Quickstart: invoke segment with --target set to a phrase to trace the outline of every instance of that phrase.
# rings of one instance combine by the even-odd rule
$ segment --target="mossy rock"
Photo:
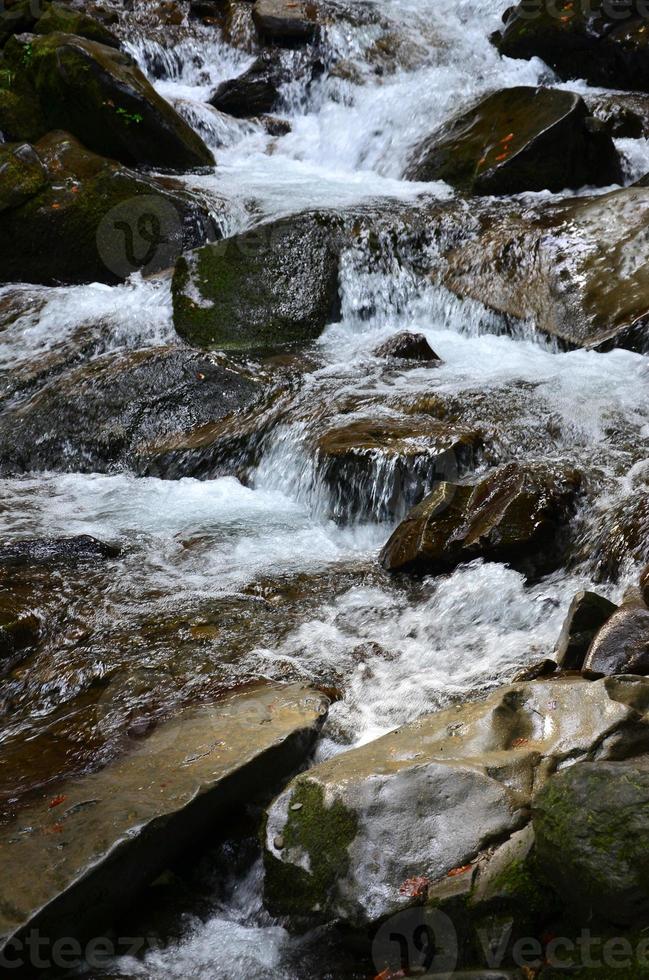
[[[452,120],[426,140],[415,153],[415,160],[405,175],[410,179],[424,181],[442,180],[467,193],[500,195],[543,190],[557,191],[589,185],[603,186],[621,182],[622,175],[618,156],[611,137],[589,118],[585,102],[575,93],[545,88],[518,87],[494,93],[467,112]]]
[[[564,79],[584,78],[592,85],[635,91],[649,91],[649,40],[646,29],[646,8],[641,0],[630,0],[629,4],[614,5],[601,0],[592,0],[587,4],[574,3],[570,0],[558,0],[557,4],[539,4],[531,0],[524,1],[509,11],[502,32],[493,38],[501,54],[513,58],[541,58]]]
[[[53,132],[31,147],[23,146],[3,148],[8,161],[29,158],[31,168],[16,169],[13,165],[0,174],[0,188],[5,205],[0,253],[3,280],[47,284],[97,281],[115,284],[139,269],[149,274],[171,266],[182,251],[212,238],[216,232],[210,215],[179,186],[137,173],[90,152],[67,133]]]
[[[175,329],[190,344],[205,348],[237,349],[266,348],[289,343],[309,341],[318,337],[327,323],[338,315],[339,221],[335,217],[318,213],[309,213],[279,220],[198,250],[181,258],[176,266],[172,287]]]
[[[60,3],[52,2],[46,8],[33,29],[35,34],[48,34],[57,32],[79,36],[115,48],[119,48],[120,43],[117,37],[103,24],[80,11]]]
[[[570,516],[580,482],[579,473],[567,468],[555,468],[544,465],[524,466],[512,463],[498,469],[477,483],[465,484],[443,482],[407,515],[386,544],[380,557],[383,567],[392,572],[403,571],[427,574],[439,573],[476,558],[507,563],[533,577],[546,573],[560,564],[566,542],[565,528]]]
[[[130,56],[105,45],[68,34],[57,32],[43,36],[23,35],[12,37],[5,48],[5,64],[12,74],[10,90],[19,96],[38,102],[47,129],[64,129],[76,136],[90,149],[128,164],[183,170],[214,165],[213,156],[202,140],[169,103],[158,95]],[[20,132],[14,138],[29,138]]]
[[[534,800],[533,816],[539,859],[548,878],[577,921],[586,923],[593,917],[618,925],[646,922],[649,910],[649,771],[632,763],[596,762],[574,766],[554,776]]]
[[[11,2],[11,0],[4,0],[0,13],[0,48],[2,48],[13,35],[33,30],[40,14],[39,4],[33,0],[18,0],[18,2]]]
[[[20,206],[33,197],[47,185],[49,179],[47,169],[32,146],[28,144],[0,144],[0,212]]]

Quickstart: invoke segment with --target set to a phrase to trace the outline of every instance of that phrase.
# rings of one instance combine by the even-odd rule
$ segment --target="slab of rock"
[[[180,258],[176,265],[172,286],[175,329],[186,341],[195,346],[218,349],[259,349],[318,338],[327,323],[335,320],[339,310],[338,280],[340,244],[340,224],[335,216],[314,212],[281,219],[197,250]]]
[[[623,604],[607,621],[597,633],[590,646],[583,665],[582,672],[585,677],[592,678],[618,674],[633,674],[644,675],[649,674],[649,610],[635,605]]]
[[[248,70],[238,77],[221,83],[208,102],[219,111],[238,118],[248,118],[270,113],[275,109],[279,98],[279,90],[282,83],[286,78],[286,74],[276,52],[268,51],[262,53]]]
[[[89,363],[74,367],[47,385],[29,400],[0,415],[0,472],[7,474],[28,470],[105,471],[119,462],[129,464],[137,458],[139,447],[154,440],[184,433],[193,426],[216,421],[252,404],[260,394],[261,386],[248,373],[220,363],[198,352],[182,348],[162,347],[99,356]]]
[[[214,705],[187,710],[135,743],[130,753],[100,771],[61,785],[55,797],[39,800],[0,830],[4,872],[0,889],[0,951],[14,963],[25,952],[24,939],[33,928],[52,943],[65,936],[81,940],[105,934],[112,921],[137,899],[139,890],[159,875],[186,848],[204,842],[212,847],[218,839],[219,821],[239,807],[266,797],[305,762],[327,712],[328,700],[318,692],[295,685],[261,685],[230,694]]]
[[[315,38],[318,28],[318,9],[315,3],[302,0],[256,0],[252,14],[255,25],[263,41],[292,47],[307,43]]]
[[[451,241],[443,263],[433,271],[434,278],[461,297],[475,299],[504,315],[531,322],[543,333],[555,338],[567,348],[582,347],[606,350],[615,345],[641,351],[649,348],[649,249],[645,233],[649,209],[649,189],[631,186],[602,196],[525,207],[505,202],[498,208],[472,209],[472,216],[460,211],[456,220],[462,223],[463,233]]]
[[[23,34],[13,36],[4,48],[5,65],[13,74],[12,91],[25,100],[27,118],[24,124],[29,131],[8,133],[10,139],[32,139],[31,103],[37,103],[46,128],[41,135],[52,129],[66,130],[82,141],[88,149],[127,164],[181,170],[213,166],[214,160],[211,152],[190,126],[154,89],[129,55],[106,45],[68,34],[57,32],[43,36]]]
[[[68,133],[53,131],[35,144],[0,144],[0,210],[4,229],[0,242],[0,280],[49,284],[91,282],[118,283],[136,271],[151,274],[171,266],[183,251],[216,238],[216,227],[208,209],[173,180],[144,175],[90,152]]]
[[[649,95],[634,92],[628,93],[614,92],[583,96],[590,113],[604,125],[606,131],[612,138],[627,138],[636,139],[649,137]]]
[[[392,358],[441,364],[441,359],[430,346],[424,335],[403,331],[390,338],[374,350],[374,356],[384,358]]]
[[[514,58],[540,57],[564,79],[585,79],[592,85],[621,89],[649,91],[649,68],[646,6],[639,0],[617,5],[598,0],[585,4],[562,0],[553,5],[532,3],[524,1],[516,7],[510,9],[502,33],[492,38],[503,55]]]
[[[545,88],[519,87],[496,92],[467,112],[453,119],[430,137],[415,151],[414,159],[405,174],[408,179],[420,181],[443,180],[468,194],[506,195],[547,189],[554,192],[586,185],[605,186],[623,181],[620,162],[611,137],[591,119],[584,101],[575,93]]]
[[[649,680],[642,678],[608,679],[590,683],[580,678],[530,682],[500,689],[483,702],[459,705],[419,720],[366,745],[338,755],[298,776],[269,808],[265,833],[265,895],[268,908],[276,914],[296,916],[296,922],[340,919],[359,928],[413,903],[402,884],[421,877],[433,882],[472,862],[489,844],[504,839],[528,822],[531,797],[557,768],[597,754],[601,759],[623,758],[644,752],[649,742]]]
[[[649,879],[647,875],[647,839],[649,831],[649,770],[641,759],[638,763],[596,762],[575,766],[553,777],[534,800],[533,820],[539,858],[546,874],[565,902],[574,921],[588,923],[594,916],[617,925],[644,924],[649,913]]]
[[[555,652],[555,660],[560,668],[568,670],[581,670],[586,655],[596,634],[619,608],[615,604],[593,592],[581,591],[575,595],[568,611]]]
[[[579,473],[565,468],[554,468],[542,464],[525,466],[513,463],[500,468],[475,484],[442,483],[412,510],[394,532],[381,553],[382,566],[391,572],[440,573],[477,558],[507,563],[531,576],[543,575],[560,564],[566,541],[565,530],[580,483]]]

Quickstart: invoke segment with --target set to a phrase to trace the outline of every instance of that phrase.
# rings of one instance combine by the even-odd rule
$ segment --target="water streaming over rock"
[[[633,513],[638,487],[646,487],[649,422],[647,359],[627,351],[563,353],[520,323],[515,331],[475,303],[460,300],[430,281],[427,262],[409,262],[407,208],[453,197],[445,184],[414,184],[399,179],[411,148],[452,112],[496,87],[538,83],[551,77],[541,61],[503,61],[489,42],[507,0],[466,0],[453,6],[410,0],[349,3],[336,9],[322,33],[319,76],[301,75],[283,87],[277,114],[290,122],[290,133],[271,137],[261,122],[228,118],[205,104],[217,84],[248,69],[255,57],[242,22],[235,47],[214,27],[187,21],[167,30],[152,26],[143,0],[126,18],[129,49],[160,90],[205,138],[217,156],[215,173],[183,177],[185,186],[209,201],[223,234],[232,234],[268,218],[309,208],[339,209],[367,205],[388,217],[392,231],[345,251],[341,276],[341,314],[297,366],[265,363],[269,376],[283,378],[282,397],[267,406],[267,423],[254,443],[242,438],[240,464],[221,476],[216,462],[202,454],[198,477],[168,480],[123,472],[33,474],[0,480],[2,538],[87,533],[122,545],[123,556],[80,582],[63,568],[39,584],[37,604],[47,639],[27,671],[14,670],[4,686],[2,728],[9,768],[16,770],[15,793],[47,783],[47,765],[19,775],[21,748],[27,740],[74,771],[111,754],[127,718],[164,711],[253,677],[298,678],[340,689],[319,750],[322,756],[368,739],[455,698],[486,689],[551,652],[572,595],[618,559],[607,551],[618,513]],[[587,467],[594,506],[574,518],[577,557],[570,568],[529,587],[517,571],[477,561],[443,577],[405,584],[380,570],[376,556],[396,523],[442,474],[453,477],[526,457]],[[0,301],[16,303],[17,315],[2,331],[0,394],[5,407],[30,395],[37,378],[52,377],[80,359],[179,341],[172,328],[169,280],[135,277],[120,286],[2,287]],[[212,868],[212,911],[185,922],[184,935],[143,958],[114,961],[98,976],[298,979],[328,975],[326,935],[294,939],[260,907],[261,869],[252,846],[234,879]],[[373,353],[383,340],[404,329],[423,333],[443,362],[438,366],[389,364]],[[649,154],[644,140],[623,140],[629,179],[646,171]],[[599,588],[616,598],[637,569],[626,557],[618,562],[618,583]],[[431,419],[451,423],[455,436],[430,437]],[[301,53],[288,51],[282,57],[299,66]],[[398,446],[384,442],[387,431],[399,434]],[[433,240],[415,253],[434,255]],[[57,629],[66,612],[65,640]]]

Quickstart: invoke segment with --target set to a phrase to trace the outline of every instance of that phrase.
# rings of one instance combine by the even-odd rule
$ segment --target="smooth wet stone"
[[[392,358],[433,363],[441,363],[441,359],[430,346],[424,335],[403,331],[391,337],[374,350],[375,357]]]
[[[595,916],[616,925],[645,924],[649,912],[648,841],[649,831],[649,772],[643,759],[636,763],[606,762],[588,762],[559,773],[551,779],[535,799],[533,807],[533,820],[539,859],[548,877],[568,907],[572,920],[586,924]]]
[[[443,482],[410,511],[386,544],[381,554],[381,564],[389,572],[439,573],[476,558],[507,563],[531,576],[543,575],[559,565],[566,545],[566,528],[580,483],[579,473],[567,468],[553,468],[543,464],[525,465],[512,463],[500,468],[473,484]]]
[[[318,6],[309,0],[255,0],[252,14],[255,25],[263,41],[282,45],[293,46],[304,44],[314,39],[318,28]]]
[[[625,138],[636,139],[649,137],[649,95],[635,92],[627,93],[619,92],[591,94],[582,95],[588,107],[590,113],[604,125],[606,131],[614,138]]]
[[[5,63],[14,76],[12,91],[38,105],[46,127],[42,135],[49,130],[60,129],[70,132],[90,150],[126,164],[184,170],[212,166],[214,162],[211,152],[187,122],[156,92],[130,56],[111,47],[68,34],[57,32],[43,36],[23,34],[12,37],[5,48]],[[32,132],[9,133],[11,139],[32,139]]]
[[[120,554],[120,548],[85,534],[67,538],[37,538],[19,539],[8,542],[0,542],[0,566],[42,565],[61,561],[70,562],[115,558]]]
[[[646,608],[623,604],[607,621],[596,634],[586,656],[582,670],[585,677],[594,678],[617,674],[649,674],[649,612]]]
[[[33,27],[33,32],[37,34],[47,34],[58,32],[74,35],[112,47],[116,48],[120,47],[119,39],[103,24],[98,20],[79,10],[62,3],[54,2],[42,4],[43,12]],[[32,5],[38,8],[39,4],[31,0]]]
[[[593,592],[581,591],[576,594],[570,605],[555,652],[555,659],[560,668],[568,670],[581,670],[585,657],[592,642],[599,629],[608,621],[618,608],[615,604]]]
[[[180,436],[195,426],[221,420],[250,405],[260,396],[262,386],[246,370],[185,348],[151,347],[140,350],[102,355],[85,364],[74,366],[45,386],[31,398],[0,416],[0,472],[15,474],[26,470],[105,471],[119,462],[133,465],[149,443]]]
[[[514,59],[540,57],[565,80],[583,78],[592,85],[620,89],[649,91],[649,69],[647,21],[646,7],[641,0],[634,0],[617,6],[604,0],[592,0],[587,4],[574,3],[570,0],[560,0],[555,4],[537,3],[532,0],[524,0],[521,4],[509,10],[502,33],[493,38],[501,54]]]
[[[199,249],[180,258],[176,265],[172,286],[175,329],[189,344],[205,348],[232,350],[260,349],[317,338],[327,323],[335,319],[339,308],[338,283],[340,244],[340,222],[335,216],[314,212],[284,218]]]
[[[213,107],[222,112],[238,118],[248,118],[270,113],[275,109],[279,100],[279,90],[282,82],[286,80],[287,75],[276,52],[270,51],[262,53],[249,69],[238,77],[221,83],[209,101]]]
[[[575,93],[545,88],[517,87],[495,93],[467,112],[453,119],[421,144],[406,172],[407,179],[422,181],[443,180],[468,194],[501,195],[544,190],[559,191],[586,185],[605,186],[623,181],[618,156],[610,136],[591,120],[584,101]]]
[[[461,234],[450,240],[444,262],[432,271],[432,277],[463,298],[471,298],[508,317],[531,322],[542,333],[555,338],[566,348],[584,347],[605,350],[618,346],[640,351],[649,350],[649,246],[645,235],[649,204],[649,189],[642,187],[629,187],[596,197],[524,206],[509,201],[477,210],[473,204],[471,216],[461,209],[454,219]]]
[[[144,886],[155,878],[188,847],[212,846],[219,841],[219,822],[246,804],[262,800],[305,762],[327,713],[328,699],[314,690],[295,685],[257,685],[225,696],[217,703],[186,710],[145,737],[134,741],[130,752],[98,772],[59,785],[53,793],[29,806],[12,822],[0,828],[3,874],[0,886],[0,948],[9,960],[20,955],[20,944],[33,928],[52,941],[64,936],[80,940],[104,934],[116,917],[122,917]]]
[[[344,752],[298,776],[269,808],[265,836],[265,898],[273,914],[293,915],[296,923],[338,919],[357,927],[376,921],[413,902],[399,887],[410,879],[423,877],[435,882],[473,862],[488,845],[527,825],[531,798],[555,769],[589,758],[595,749],[601,759],[632,757],[646,752],[649,741],[649,680],[642,678],[608,679],[590,683],[579,677],[512,685],[494,692],[486,701],[462,704],[420,719],[362,747]],[[272,845],[279,834],[285,843],[280,853]],[[290,808],[297,802],[304,804],[298,812]]]
[[[98,282],[117,283],[139,270],[148,275],[169,267],[184,250],[214,239],[217,231],[209,210],[175,181],[142,174],[87,150],[71,134],[55,130],[34,144],[5,144],[0,146],[0,207],[4,231],[0,241],[0,280],[48,284]]]

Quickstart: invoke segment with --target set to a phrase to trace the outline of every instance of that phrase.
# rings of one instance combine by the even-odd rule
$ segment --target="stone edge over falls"
[[[189,709],[159,727],[128,754],[100,771],[61,785],[54,800],[43,799],[21,811],[14,821],[0,829],[0,848],[3,870],[0,897],[0,949],[9,961],[16,958],[16,949],[32,928],[51,941],[74,934],[81,941],[102,934],[113,918],[136,899],[139,890],[159,874],[175,856],[204,839],[212,845],[218,840],[219,824],[234,808],[266,798],[306,761],[328,712],[329,699],[319,692],[296,685],[267,684],[235,691],[215,704]]]

